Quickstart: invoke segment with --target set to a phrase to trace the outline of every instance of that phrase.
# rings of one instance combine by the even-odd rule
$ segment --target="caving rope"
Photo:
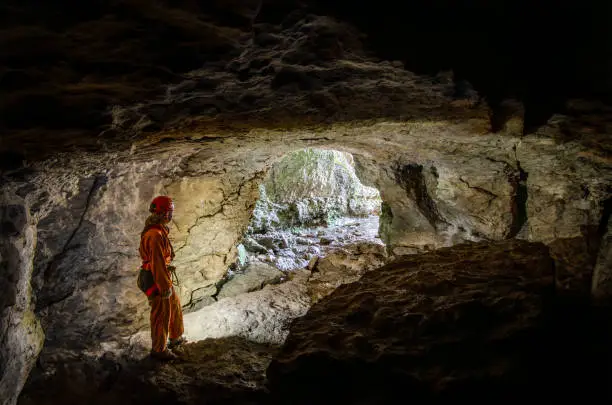
[[[180,283],[178,277],[176,273],[176,267],[171,265],[170,264],[167,268],[171,275],[171,278],[173,286],[179,287],[180,285]]]
[[[172,265],[168,265],[167,268],[171,275],[171,279],[173,286],[179,287],[180,283],[178,277],[176,273],[176,267]],[[174,249],[172,244],[170,242],[171,255],[171,259],[174,260],[175,254]]]

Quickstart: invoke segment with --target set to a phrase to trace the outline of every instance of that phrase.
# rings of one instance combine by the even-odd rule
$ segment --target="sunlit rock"
[[[197,311],[185,315],[186,336],[191,340],[196,341],[208,338],[219,338],[231,336],[240,336],[256,342],[280,344],[284,341],[289,331],[289,327],[293,319],[304,315],[310,307],[311,301],[307,293],[306,282],[309,272],[304,270],[295,273],[291,280],[277,285],[268,285],[261,290],[222,299]]]
[[[588,29],[569,31],[573,17],[588,8],[555,8],[555,13],[567,13],[572,18],[549,18],[559,28],[539,39],[530,34],[541,27],[540,19],[504,24],[493,5],[485,4],[487,17],[448,4],[442,9],[421,9],[410,1],[413,13],[366,2],[339,4],[335,2],[237,1],[218,2],[76,2],[58,19],[53,5],[7,0],[0,5],[4,19],[1,76],[2,101],[0,168],[2,187],[0,207],[22,207],[17,221],[2,221],[2,284],[6,293],[0,299],[0,388],[8,387],[12,405],[27,373],[34,365],[44,332],[44,346],[36,372],[77,384],[96,375],[95,393],[114,385],[119,358],[147,352],[148,304],[134,284],[139,263],[137,245],[150,200],[157,194],[172,194],[177,206],[170,233],[177,251],[178,293],[187,311],[208,310],[199,327],[216,336],[238,335],[281,342],[291,319],[304,313],[309,305],[305,278],[222,300],[214,300],[236,260],[248,226],[268,231],[288,222],[333,221],[339,212],[355,215],[378,214],[372,192],[346,196],[354,177],[326,169],[318,173],[319,189],[328,193],[323,199],[277,203],[266,197],[266,176],[285,157],[304,148],[334,150],[354,156],[338,165],[352,165],[361,184],[379,190],[382,201],[379,234],[390,257],[413,255],[471,241],[491,242],[516,238],[547,243],[555,260],[557,292],[583,296],[592,281],[598,296],[606,292],[609,249],[605,229],[611,181],[609,106],[592,100],[567,98],[610,90],[606,57],[597,45],[607,38],[592,16],[607,26],[606,13],[586,12]],[[363,241],[358,234],[342,235],[319,230],[312,236],[295,230],[265,246],[256,241],[257,259],[290,271],[317,263],[332,249]],[[278,288],[279,311],[268,313],[273,297],[257,295]],[[431,17],[439,14],[444,31],[444,35],[431,35]],[[533,13],[509,7],[520,15],[546,15],[546,6]],[[543,49],[547,56],[529,64],[524,55],[538,56]],[[285,184],[280,194],[304,189]],[[591,63],[575,63],[570,56],[580,55]],[[253,308],[247,296],[261,300]],[[260,311],[247,317],[245,307]],[[481,27],[495,27],[489,36]],[[330,270],[329,277],[347,276]],[[223,301],[229,307],[214,312]],[[43,389],[42,399],[54,399]]]
[[[344,248],[338,248],[329,252],[325,257],[319,259],[311,267],[312,275],[308,281],[308,285],[309,293],[313,301],[317,301],[329,294],[342,284],[347,284],[359,280],[362,275],[366,272],[380,267],[385,264],[387,257],[385,247],[382,243],[368,242],[360,243],[349,245]]]
[[[286,277],[284,273],[272,266],[262,263],[251,263],[242,272],[234,275],[229,281],[224,284],[217,295],[217,299],[221,299],[255,291],[262,289],[266,284],[278,284]]]
[[[370,187],[363,186],[355,173],[352,155],[332,150],[306,149],[291,153],[273,165],[266,179],[260,187],[260,197],[254,210],[254,216],[249,228],[250,233],[259,233],[296,226],[306,226],[332,224],[335,219],[351,215],[356,216],[367,216],[379,212],[380,198],[378,191]]]

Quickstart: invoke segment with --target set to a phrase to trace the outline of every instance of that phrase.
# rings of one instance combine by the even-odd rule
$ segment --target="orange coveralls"
[[[172,250],[167,231],[161,227],[152,227],[146,231],[141,240],[139,251],[143,262],[143,268],[151,271],[159,291],[149,298],[151,309],[150,317],[152,344],[152,350],[156,352],[162,352],[166,350],[168,337],[176,339],[182,336],[184,331],[182,311],[180,301],[173,288],[171,275],[167,267],[171,260]],[[171,297],[167,299],[162,298],[161,292],[173,289]]]

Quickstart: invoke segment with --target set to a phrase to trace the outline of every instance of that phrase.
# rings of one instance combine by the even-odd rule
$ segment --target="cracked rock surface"
[[[164,1],[63,2],[57,4],[9,0],[0,4],[2,26],[0,79],[2,119],[0,212],[2,216],[1,284],[7,293],[0,299],[0,388],[6,389],[6,404],[13,404],[44,342],[40,366],[47,370],[85,352],[95,362],[108,356],[131,356],[147,346],[138,337],[147,329],[148,305],[135,286],[138,238],[150,199],[157,194],[172,194],[178,205],[170,234],[177,249],[176,265],[182,282],[179,292],[183,304],[192,310],[212,303],[218,284],[237,257],[237,246],[248,226],[266,172],[285,155],[310,146],[352,153],[358,178],[366,185],[378,188],[382,199],[380,234],[390,256],[420,253],[469,241],[492,242],[512,238],[547,243],[559,270],[554,279],[561,292],[583,296],[590,289],[609,297],[609,205],[612,164],[610,142],[612,109],[597,101],[560,97],[565,81],[576,79],[568,67],[564,41],[537,42],[544,50],[555,45],[557,65],[523,64],[524,56],[498,58],[492,67],[481,48],[464,47],[465,36],[444,35],[441,48],[425,46],[431,26],[429,19],[413,20],[423,14],[394,13],[410,34],[396,51],[363,33],[396,36],[394,27],[354,25],[340,16],[358,6],[342,7],[326,16],[292,1],[236,2],[181,2],[181,9]],[[518,71],[534,68],[547,85],[533,89],[529,80],[522,91],[538,95],[535,100],[487,102],[486,98],[516,94],[475,91],[491,89],[449,71],[411,72],[406,66],[423,67],[410,52],[418,52],[429,47],[438,55],[451,55],[473,66],[471,78],[486,76],[491,86],[504,82],[507,60],[521,61]],[[549,91],[558,107],[538,121],[529,113]],[[444,15],[448,24],[472,27],[471,12]],[[410,31],[418,22],[427,26],[425,33]],[[609,88],[609,82],[593,82],[593,88]],[[233,303],[243,300],[237,296],[224,298]],[[543,5],[546,12],[562,8]],[[227,330],[242,331],[237,323]]]
[[[503,240],[521,224],[517,237],[550,243],[560,238],[577,238],[578,248],[601,221],[609,191],[611,166],[579,142],[559,144],[544,133],[521,137],[471,133],[474,127],[440,121],[436,123],[382,123],[361,127],[338,126],[313,132],[306,130],[290,132],[263,131],[201,143],[197,140],[154,144],[120,152],[58,154],[54,159],[33,163],[29,169],[4,173],[3,206],[16,204],[29,213],[37,243],[29,251],[9,241],[28,263],[33,263],[32,279],[34,308],[45,332],[45,350],[48,354],[87,350],[101,357],[104,353],[130,350],[130,337],[147,329],[148,305],[134,284],[138,267],[137,242],[151,197],[172,190],[177,206],[171,236],[178,249],[176,263],[181,284],[180,294],[183,305],[204,306],[237,254],[236,247],[247,229],[265,172],[285,153],[314,144],[303,139],[317,137],[316,145],[353,153],[359,179],[380,191],[383,202],[380,235],[391,256],[417,253],[471,240]],[[567,275],[581,280],[576,287],[582,290],[589,282],[592,267],[575,266]],[[521,181],[516,156],[528,177]],[[582,249],[587,264],[593,252]],[[28,276],[17,267],[10,267],[22,277]],[[563,284],[575,288],[567,279]]]

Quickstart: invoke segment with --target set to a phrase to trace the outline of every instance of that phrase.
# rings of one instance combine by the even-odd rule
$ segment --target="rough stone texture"
[[[236,337],[218,339],[209,339],[185,346],[181,353],[182,361],[171,364],[160,364],[146,358],[136,360],[116,357],[111,355],[99,360],[88,360],[81,357],[68,358],[51,373],[42,374],[38,369],[34,371],[29,385],[19,399],[19,405],[54,405],[60,403],[69,405],[84,404],[104,405],[110,403],[132,405],[194,404],[265,404],[265,370],[278,347],[273,345],[260,344]]]
[[[311,304],[310,298],[307,293],[306,282],[309,272],[304,270],[294,273],[292,280],[278,285],[267,285],[262,290],[222,299],[197,311],[185,315],[184,319],[186,327],[185,334],[188,339],[195,341],[208,338],[218,338],[232,336],[240,336],[256,342],[265,343],[282,344],[288,334],[291,321],[307,312]]]
[[[546,343],[538,331],[545,321],[544,312],[554,295],[554,267],[545,245],[514,241],[488,243],[464,244],[401,260],[365,274],[358,282],[341,286],[330,295],[314,305],[307,315],[295,321],[285,345],[268,370],[271,389],[289,393],[300,403],[349,403],[374,392],[381,398],[389,398],[400,393],[405,401],[429,398],[449,399],[528,398],[528,388],[538,385],[539,374],[547,359],[536,351]],[[533,395],[540,395],[544,392],[540,389]]]
[[[537,142],[533,143],[520,142],[516,146],[516,160],[527,174],[526,185],[526,211],[525,236],[531,240],[551,241],[555,239],[582,236],[583,231],[582,227],[588,226],[597,227],[602,217],[604,208],[603,204],[610,196],[610,184],[598,176],[600,172],[610,165],[610,161],[596,157],[589,151],[574,143],[559,144],[558,155],[554,157],[539,153],[549,145],[557,144],[554,138],[557,132],[569,124],[564,116],[555,116],[549,121],[549,125],[538,131]]]
[[[353,245],[373,242],[381,243],[378,233],[379,219],[376,215],[366,217],[350,217],[338,218],[328,226],[297,228],[267,232],[262,234],[252,234],[244,239],[249,263],[263,262],[268,263],[285,272],[305,268],[313,258],[326,255],[338,248],[345,248],[352,249]]]
[[[367,3],[344,6],[326,2],[335,15],[361,13],[374,23],[356,28],[343,20],[301,9],[295,2],[181,2],[181,9],[163,2],[120,1],[47,4],[8,0],[0,5],[3,27],[0,74],[2,121],[2,206],[23,205],[28,211],[36,247],[18,248],[24,264],[33,262],[32,282],[37,312],[45,329],[48,353],[87,349],[94,357],[129,348],[129,337],[146,327],[146,303],[134,287],[137,239],[151,196],[171,190],[177,200],[176,222],[171,232],[180,250],[177,257],[183,302],[202,306],[236,255],[236,244],[244,232],[264,173],[283,155],[305,147],[323,147],[353,153],[360,180],[379,189],[387,207],[380,234],[394,255],[442,247],[466,240],[495,240],[514,236],[553,244],[554,240],[583,237],[583,229],[599,225],[611,181],[610,108],[600,103],[565,99],[576,94],[576,76],[572,70],[585,64],[567,62],[590,60],[588,51],[561,22],[558,29],[580,52],[572,55],[565,42],[547,36],[540,41],[540,15],[516,11],[516,18],[500,30],[496,10],[484,20],[471,11],[444,14],[442,26],[468,27],[469,36],[442,30],[442,39],[431,42],[431,18],[418,13],[388,13],[397,8]],[[499,42],[474,40],[473,28],[483,21],[498,35],[505,35],[492,66],[481,44]],[[444,58],[460,61],[474,88],[459,74],[435,73],[439,67],[456,66]],[[523,91],[524,104],[502,101],[509,93],[496,91],[498,84]],[[370,16],[379,9],[394,16],[401,33]],[[10,312],[2,312],[0,333],[12,336],[22,323],[6,323]],[[604,20],[609,13],[588,13],[588,28],[579,35],[594,32],[593,16]],[[507,80],[512,73],[536,70],[529,80]],[[524,44],[537,57],[540,63],[525,63]],[[541,103],[544,96],[566,115],[550,115],[551,103]],[[27,281],[17,284],[17,296],[27,296]],[[436,74],[431,76],[406,71],[406,65]],[[543,15],[565,9],[542,4]],[[13,262],[6,274],[25,274]],[[518,29],[523,44],[506,48],[503,43],[515,43]],[[609,75],[608,59],[597,65]],[[540,58],[540,50],[548,50],[554,58]],[[527,14],[531,31],[519,23]],[[429,48],[435,57],[418,59]],[[518,69],[508,68],[507,61],[519,61]],[[374,38],[365,38],[359,29],[367,30]],[[570,7],[568,16],[583,12]],[[32,359],[25,351],[16,357]],[[27,369],[33,360],[22,360]]]
[[[599,300],[608,301],[612,298],[612,217],[607,220],[606,232],[601,243],[599,254],[596,259],[596,264],[593,273],[593,280],[592,289],[594,297]]]
[[[177,263],[181,281],[180,294],[184,304],[205,303],[216,290],[203,293],[204,288],[217,282],[235,256],[235,244],[244,232],[257,189],[251,179],[242,179],[239,172],[223,178],[223,200],[217,200],[213,183],[206,174],[197,178],[202,184],[190,180],[190,176],[175,177],[176,167],[170,162],[153,161],[146,155],[130,162],[110,154],[102,161],[89,161],[93,164],[85,167],[82,160],[70,158],[63,167],[47,167],[46,174],[39,187],[33,186],[37,181],[28,174],[17,182],[15,192],[23,195],[25,207],[30,207],[32,240],[18,249],[24,263],[34,263],[33,288],[29,290],[30,277],[16,260],[7,262],[10,271],[25,274],[26,280],[17,280],[17,295],[33,294],[36,299],[36,317],[40,318],[45,334],[45,350],[70,356],[69,350],[81,351],[87,350],[100,356],[109,351],[124,350],[130,347],[129,336],[148,327],[148,306],[144,297],[135,287],[138,264],[138,239],[151,197],[169,187],[177,198],[177,221],[184,211],[187,220],[173,225],[171,234],[177,249]],[[28,371],[37,355],[25,348],[14,359],[15,365],[29,359],[23,368]],[[228,221],[219,223],[225,243],[215,242],[214,226],[207,215],[215,215]],[[193,248],[203,241],[210,243],[193,259],[183,246],[189,238],[193,239],[189,246]],[[5,335],[22,334],[20,327],[3,329]],[[22,327],[29,328],[37,322],[32,315],[31,323],[26,315]],[[8,196],[3,197],[3,203],[18,201],[20,197]],[[4,311],[3,322],[13,318]],[[28,338],[21,342],[28,347]],[[50,356],[60,362],[60,356]]]
[[[31,280],[32,270],[32,259],[36,240],[35,227],[24,202],[15,203],[20,199],[13,197],[14,205],[0,205],[0,287],[2,294],[0,301],[0,404],[5,405],[15,404],[18,396],[43,346],[44,334],[33,310]]]
[[[263,131],[211,140],[194,133],[183,136],[195,138],[140,146],[123,152],[58,155],[52,160],[32,164],[29,169],[5,173],[6,205],[18,191],[28,204],[37,235],[37,254],[28,258],[38,271],[33,280],[35,294],[44,290],[37,301],[38,313],[47,335],[46,351],[59,347],[90,350],[101,356],[108,350],[127,350],[130,336],[147,328],[147,302],[135,288],[138,237],[151,197],[172,187],[177,202],[176,221],[189,216],[191,222],[172,226],[171,236],[178,247],[177,261],[183,303],[195,308],[209,303],[213,288],[236,257],[236,246],[245,232],[265,171],[284,153],[311,145],[315,136],[317,145],[353,153],[358,175],[366,185],[378,187],[392,219],[385,226],[381,217],[381,236],[394,255],[435,248],[471,239],[493,239],[507,236],[499,229],[517,229],[516,193],[508,194],[517,180],[508,178],[508,165],[517,173],[514,146],[519,145],[521,168],[530,173],[527,179],[526,221],[518,236],[551,242],[560,237],[581,237],[581,228],[599,224],[611,172],[609,164],[580,143],[556,144],[543,134],[519,137],[473,133],[473,124],[436,122],[430,123],[382,123],[359,127],[336,125],[325,130]],[[543,205],[551,202],[552,195],[545,190],[578,190],[585,183],[591,191],[580,200],[563,201],[564,214],[552,218]],[[446,203],[439,192],[443,179],[459,178],[484,189],[483,177],[492,184],[491,189],[504,202],[487,212],[489,198],[473,198],[476,192],[460,181],[446,181]],[[439,178],[425,174],[413,182],[398,179],[396,168],[411,164],[436,169]],[[539,164],[567,168],[563,177]],[[530,224],[551,223],[535,232],[526,234]],[[223,200],[219,203],[218,185],[223,185]],[[449,183],[457,187],[452,194]]]
[[[221,299],[238,295],[262,289],[267,284],[278,284],[284,276],[284,273],[272,266],[262,263],[252,263],[245,268],[242,272],[234,275],[229,281],[224,284],[217,295],[217,299]]]
[[[338,286],[356,281],[366,272],[382,266],[387,261],[387,256],[385,247],[382,243],[368,242],[363,242],[341,248],[332,250],[323,257],[318,260],[311,270],[312,274],[308,281],[308,290],[312,300],[315,302],[326,296],[336,289]]]
[[[592,242],[588,237],[579,236],[572,238],[563,238],[555,240],[549,244],[551,256],[555,262],[555,273],[557,290],[559,294],[571,295],[581,297],[589,297],[594,279],[594,268],[597,257],[597,251]]]

